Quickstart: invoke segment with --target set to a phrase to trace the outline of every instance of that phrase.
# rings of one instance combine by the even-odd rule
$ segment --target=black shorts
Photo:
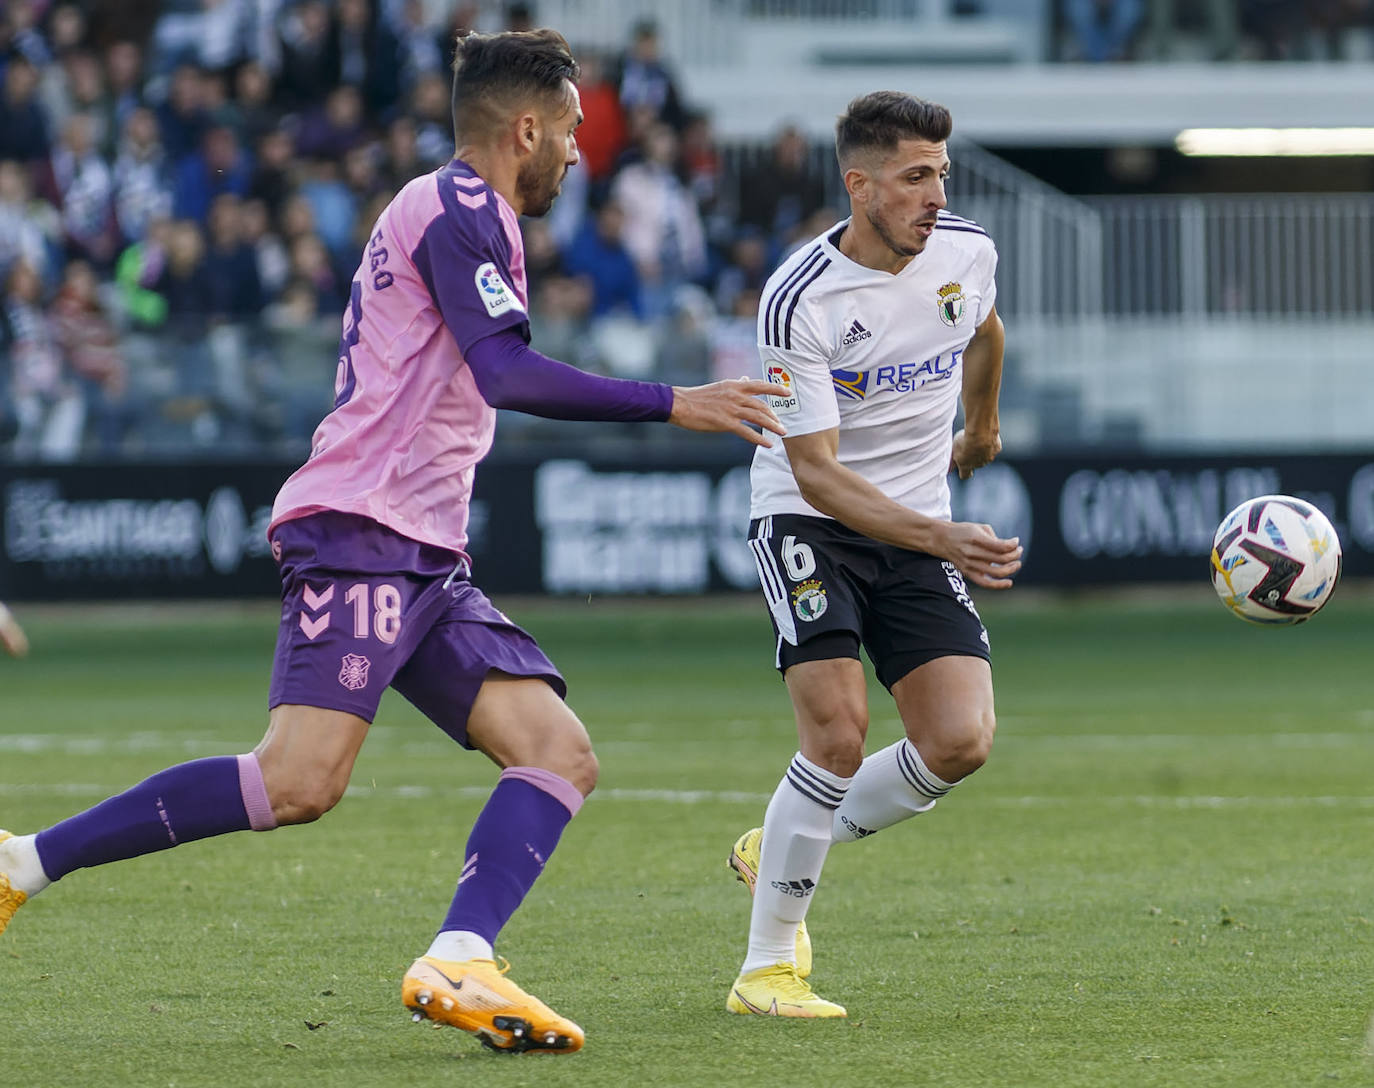
[[[958,569],[935,556],[877,542],[829,518],[780,513],[751,521],[749,537],[777,638],[777,667],[782,672],[798,662],[845,657],[858,659],[860,642],[868,653],[880,682],[888,689],[913,669],[937,657],[956,655],[990,659],[988,636]]]

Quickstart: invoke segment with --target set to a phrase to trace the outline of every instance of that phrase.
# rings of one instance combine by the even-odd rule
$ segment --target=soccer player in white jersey
[[[693,430],[729,431],[766,445],[754,427],[783,431],[759,396],[782,389],[752,379],[684,389],[589,375],[530,350],[524,258],[517,216],[546,214],[578,153],[574,133],[582,119],[573,58],[564,39],[550,30],[461,38],[454,63],[453,106],[457,155],[445,167],[407,183],[374,224],[352,284],[339,351],[335,407],[315,432],[310,458],[282,487],[268,532],[283,582],[281,621],[269,695],[268,733],[253,752],[182,763],[32,836],[0,832],[0,930],[28,899],[75,871],[239,830],[264,830],[318,819],[341,798],[384,689],[392,685],[459,744],[484,752],[502,771],[469,836],[455,896],[432,944],[402,978],[402,1001],[415,1014],[472,1032],[497,1049],[570,1053],[583,1046],[583,1030],[508,979],[492,951],[497,935],[527,894],[596,779],[597,765],[587,731],[563,701],[564,680],[533,639],[493,606],[471,580],[465,545],[474,470],[491,446],[498,407],[565,419],[666,421]],[[444,837],[447,824],[420,819],[421,833]]]
[[[951,115],[944,108],[898,92],[878,92],[855,99],[837,124],[837,150],[852,216],[795,252],[768,280],[758,321],[759,350],[765,374],[789,393],[769,400],[788,431],[781,448],[756,451],[753,465],[750,539],[777,639],[775,656],[794,707],[800,745],[766,810],[762,826],[740,836],[729,863],[753,893],[748,949],[726,1007],[735,1013],[803,1017],[844,1017],[846,1010],[810,989],[811,947],[804,920],[831,843],[855,841],[928,809],[988,756],[995,728],[988,639],[965,584],[1004,589],[1021,565],[1018,540],[999,538],[988,525],[951,522],[947,474],[953,467],[965,478],[1000,452],[998,405],[1004,335],[995,307],[996,247],[979,225],[944,211]],[[861,644],[896,704],[906,736],[865,758],[868,712]],[[953,425],[961,395],[966,423],[956,435]]]

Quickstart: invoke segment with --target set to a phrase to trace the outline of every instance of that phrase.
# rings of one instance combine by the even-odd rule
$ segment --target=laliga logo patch
[[[937,292],[938,298],[937,308],[942,322],[952,327],[957,325],[964,313],[965,307],[965,301],[960,283],[950,282],[940,287]]]
[[[792,591],[793,609],[798,619],[808,622],[818,619],[825,613],[828,607],[827,595],[820,581],[813,579],[798,584]]]
[[[475,274],[475,284],[481,299],[489,315],[494,317],[514,309],[523,310],[523,307],[512,290],[507,287],[495,265],[491,261],[480,265]]]
[[[787,391],[786,396],[768,395],[769,406],[776,412],[795,412],[799,406],[799,401],[793,386],[793,381],[789,370],[781,361],[769,360],[765,367],[765,380],[770,383],[784,387]]]

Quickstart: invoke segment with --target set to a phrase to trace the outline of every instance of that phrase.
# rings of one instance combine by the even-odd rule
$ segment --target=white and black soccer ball
[[[1212,584],[1224,604],[1239,618],[1256,624],[1289,625],[1305,622],[1328,602],[1340,576],[1342,557],[1339,538],[1327,517],[1311,503],[1287,495],[1264,495],[1242,502],[1223,519],[1215,534],[1211,556]]]

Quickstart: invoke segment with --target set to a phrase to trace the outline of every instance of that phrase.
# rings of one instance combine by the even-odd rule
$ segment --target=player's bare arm
[[[22,628],[4,604],[0,602],[0,646],[12,657],[24,657],[28,651],[28,641]]]
[[[753,379],[731,379],[695,387],[673,387],[672,409],[668,422],[688,430],[714,432],[726,431],[734,433],[757,445],[771,447],[771,440],[752,428],[762,428],[781,436],[787,432],[770,407],[757,398],[768,395],[784,395],[787,391],[780,386]]]
[[[987,589],[1008,589],[1019,566],[1022,549],[1017,538],[999,539],[989,525],[942,521],[919,513],[891,500],[881,490],[838,461],[838,428],[783,439],[800,492],[812,507],[868,537],[896,546],[921,551],[949,560],[972,582]]]
[[[994,307],[975,333],[963,355],[963,374],[962,397],[964,407],[965,425],[954,437],[950,468],[958,471],[960,479],[968,479],[976,469],[986,466],[1000,453],[1002,446],[999,430],[998,404],[1005,338],[1004,327]]]

